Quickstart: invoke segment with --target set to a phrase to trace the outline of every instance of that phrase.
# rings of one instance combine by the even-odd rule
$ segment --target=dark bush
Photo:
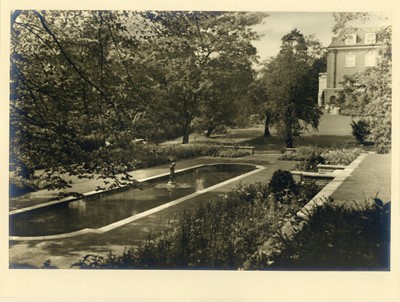
[[[375,149],[378,154],[386,154],[390,152],[391,148],[391,146],[389,145],[377,144],[379,145],[376,145]]]
[[[311,154],[311,155],[296,166],[299,170],[306,171],[317,171],[318,169],[317,165],[320,164],[325,164],[325,160],[324,157],[321,156],[321,154],[315,153]]]
[[[353,120],[351,124],[352,129],[352,133],[355,138],[360,144],[367,145],[371,144],[371,142],[366,138],[371,134],[370,127],[367,121],[362,119],[356,122]]]
[[[13,197],[23,195],[37,190],[35,188],[27,181],[24,179],[15,177],[10,179],[9,184],[9,189],[10,197]]]
[[[94,137],[95,136],[87,136],[80,139],[79,138],[78,144],[82,149],[82,150],[87,152],[91,152],[98,149],[103,146],[105,145],[104,140],[99,139]]]
[[[272,193],[280,195],[287,192],[284,190],[286,190],[291,193],[297,193],[297,189],[298,189],[297,185],[292,175],[289,171],[282,170],[278,169],[280,170],[275,171],[269,183],[269,189]]]

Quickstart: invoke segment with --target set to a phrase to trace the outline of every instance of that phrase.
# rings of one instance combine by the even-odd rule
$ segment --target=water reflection
[[[76,200],[78,201],[71,202],[68,204],[68,208],[74,210],[78,210],[76,211],[80,214],[85,214],[87,209],[87,202],[84,200]]]
[[[205,179],[200,177],[201,178],[197,178],[196,181],[196,191],[199,191],[205,189]]]
[[[188,195],[234,177],[255,169],[253,165],[243,165],[225,164],[204,167],[189,171],[183,174],[179,174],[175,175],[174,184],[168,184],[168,180],[164,179],[150,185],[142,190],[137,189],[118,192],[111,192],[98,197],[85,200],[79,200],[65,204],[40,209],[10,216],[10,235],[15,236],[40,236],[58,234],[76,231],[86,228],[98,228],[159,206],[168,202]]]

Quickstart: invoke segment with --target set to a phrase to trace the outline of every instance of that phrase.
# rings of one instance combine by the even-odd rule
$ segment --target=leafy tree
[[[62,176],[66,173],[83,177],[92,177],[94,171],[104,178],[114,178],[117,185],[129,179],[128,171],[134,169],[134,155],[141,147],[134,142],[138,137],[157,141],[174,135],[178,127],[182,129],[184,143],[188,143],[191,123],[196,117],[213,122],[219,119],[225,124],[235,113],[234,99],[244,91],[251,78],[251,63],[255,56],[255,49],[250,42],[258,36],[251,30],[251,26],[261,21],[265,14],[250,13],[154,12],[108,11],[15,11],[12,15],[11,68],[11,95],[10,118],[11,137],[10,160],[16,167],[16,174],[27,179],[32,178],[35,169],[44,168],[46,172],[41,175],[49,185],[48,189],[69,187]],[[223,109],[225,119],[216,113],[219,107]]]
[[[248,91],[249,87],[254,79],[254,72],[251,65],[250,56],[237,56],[237,58],[231,57],[227,60],[220,59],[210,63],[210,67],[207,71],[206,77],[209,78],[211,84],[207,90],[203,93],[203,101],[200,108],[200,119],[203,126],[207,131],[205,136],[210,136],[213,130],[218,126],[234,126],[240,123],[241,117],[245,115],[248,119],[249,110],[245,109],[252,105],[249,104]]]
[[[260,120],[264,119],[264,137],[266,138],[271,136],[270,127],[273,123],[274,111],[273,103],[268,99],[267,94],[267,86],[265,81],[266,77],[263,71],[258,71],[253,82],[249,86],[249,94],[251,97],[251,105],[253,113],[257,114]]]
[[[211,131],[218,123],[226,124],[235,112],[234,100],[243,90],[243,86],[251,75],[251,62],[255,60],[256,52],[255,48],[251,45],[251,41],[257,38],[257,34],[250,27],[260,22],[266,14],[257,13],[187,12],[149,12],[146,17],[153,22],[153,26],[159,30],[160,36],[153,48],[154,58],[165,77],[160,83],[163,94],[162,109],[165,114],[165,119],[176,121],[181,126],[183,138],[182,143],[188,143],[192,123],[197,117]]]
[[[296,28],[282,38],[282,45],[279,54],[274,58],[265,64],[262,80],[266,87],[267,96],[265,104],[267,120],[272,117],[279,133],[285,141],[286,147],[293,147],[293,143],[310,124],[315,129],[317,129],[321,112],[316,101],[318,86],[318,75],[324,68],[324,51],[320,43],[312,37],[305,37]]]
[[[10,114],[11,132],[11,161],[17,165],[17,174],[29,178],[35,168],[47,168],[47,173],[43,174],[52,188],[65,187],[69,185],[62,179],[62,174],[84,175],[96,171],[104,177],[116,177],[116,173],[125,172],[133,168],[123,161],[115,159],[113,155],[120,148],[135,148],[131,143],[135,136],[134,127],[140,120],[152,95],[148,92],[153,85],[141,70],[146,70],[141,56],[137,55],[142,49],[148,34],[137,31],[136,27],[141,21],[141,28],[146,28],[138,14],[130,12],[78,11],[17,11],[12,14],[11,69],[11,110]]]

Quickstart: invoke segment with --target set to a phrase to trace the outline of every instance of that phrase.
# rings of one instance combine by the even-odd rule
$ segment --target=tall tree
[[[213,116],[219,111],[230,110],[227,103],[232,103],[232,96],[229,89],[239,82],[238,79],[244,79],[249,71],[244,69],[251,68],[251,62],[255,59],[256,51],[250,42],[259,36],[250,28],[261,21],[266,15],[261,13],[183,12],[158,12],[146,14],[160,32],[160,37],[154,47],[154,58],[163,71],[164,79],[161,83],[164,93],[163,105],[169,114],[168,118],[178,121],[182,128],[183,144],[188,144],[192,121],[196,118],[203,118],[208,121],[210,128],[222,116]],[[212,113],[213,109],[218,107],[218,111]],[[219,122],[224,123],[223,118]]]
[[[250,65],[255,56],[255,50],[250,42],[258,36],[250,28],[263,19],[264,14],[248,13],[160,12],[102,11],[16,11],[12,13],[11,70],[11,161],[17,165],[17,173],[27,178],[31,177],[34,169],[41,167],[48,171],[44,175],[53,189],[68,186],[61,175],[65,173],[90,177],[93,171],[100,173],[102,177],[116,177],[117,173],[126,173],[135,167],[120,156],[122,150],[134,156],[137,146],[133,143],[135,138],[158,138],[170,135],[170,128],[182,127],[183,143],[188,143],[191,123],[195,117],[209,117],[215,103],[228,110],[235,106],[229,106],[234,94],[244,90],[238,79],[248,78],[251,73]],[[224,98],[224,87],[230,91]]]
[[[281,49],[278,55],[267,63],[263,71],[264,75],[263,80],[266,86],[267,92],[267,104],[268,112],[273,112],[273,118],[278,131],[284,140],[287,147],[293,147],[294,140],[299,137],[309,125],[317,129],[321,113],[316,100],[318,89],[318,73],[322,71],[323,67],[323,49],[319,42],[312,37],[305,37],[296,28],[282,38],[282,44]],[[267,118],[272,115],[268,114]]]
[[[21,173],[28,177],[34,168],[41,167],[49,169],[47,175],[50,184],[56,187],[67,186],[60,175],[64,173],[82,174],[96,170],[105,176],[114,177],[117,172],[126,172],[131,168],[120,162],[115,162],[110,154],[115,150],[122,147],[127,148],[136,135],[131,129],[140,119],[151,96],[148,91],[152,84],[141,71],[145,69],[138,53],[149,33],[136,30],[141,18],[135,13],[130,12],[80,11],[17,11],[12,14],[11,97],[11,160],[19,166]],[[112,147],[104,148],[106,140]],[[140,28],[145,29],[143,21]]]

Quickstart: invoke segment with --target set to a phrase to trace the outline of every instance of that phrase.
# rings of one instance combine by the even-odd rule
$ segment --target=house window
[[[375,51],[368,51],[370,52],[366,53],[364,57],[365,61],[365,67],[372,67],[376,65],[376,58],[377,56]]]
[[[376,34],[374,33],[366,33],[365,36],[365,44],[375,44],[376,42]]]
[[[345,45],[355,45],[356,43],[356,38],[357,38],[356,34],[349,34],[348,36],[347,34],[345,41]]]
[[[351,52],[347,54],[346,53],[345,60],[345,67],[355,67],[355,54],[352,54]]]

